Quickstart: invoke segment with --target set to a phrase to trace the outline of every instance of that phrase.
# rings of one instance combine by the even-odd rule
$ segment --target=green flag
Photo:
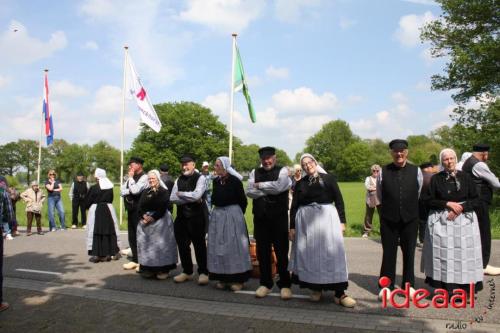
[[[256,117],[255,113],[248,90],[248,88],[244,73],[244,71],[238,47],[235,44],[235,57],[234,61],[235,65],[234,72],[233,84],[233,88],[235,92],[242,90],[242,91],[247,103],[250,117],[252,122],[255,123],[256,121]]]

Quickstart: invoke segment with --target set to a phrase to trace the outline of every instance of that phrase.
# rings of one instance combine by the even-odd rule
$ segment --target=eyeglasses
[[[308,161],[310,162],[306,162],[302,163],[302,167],[310,166],[315,165],[314,161]]]
[[[55,175],[54,176],[57,174],[53,173],[49,173],[49,176]]]
[[[380,170],[372,170],[372,172],[380,172]]]

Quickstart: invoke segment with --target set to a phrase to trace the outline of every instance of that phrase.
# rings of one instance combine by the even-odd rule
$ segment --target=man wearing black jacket
[[[86,217],[85,202],[86,196],[90,186],[89,186],[88,182],[84,180],[84,174],[81,172],[79,172],[76,177],[71,186],[69,192],[69,196],[72,203],[72,229],[76,229],[78,226],[78,214],[80,210],[81,216],[81,224],[84,229],[86,225]]]
[[[143,170],[143,166],[144,160],[138,157],[131,157],[128,163],[128,179],[121,185],[121,196],[124,197],[124,201],[128,216],[128,239],[132,254],[132,260],[128,263],[124,264],[123,268],[127,270],[135,269],[139,268],[137,252],[137,239],[136,234],[137,228],[140,218],[138,212],[139,207],[138,206],[140,196],[142,192],[149,187],[147,176]]]
[[[390,289],[394,288],[396,273],[397,248],[399,242],[403,255],[403,279],[401,285],[403,289],[406,282],[410,283],[410,294],[412,298],[415,292],[413,288],[415,280],[414,273],[414,262],[416,242],[419,219],[419,195],[422,187],[423,177],[419,168],[408,162],[408,144],[406,140],[397,139],[390,141],[389,146],[393,162],[383,167],[377,179],[377,192],[381,206],[381,224],[380,229],[383,253],[380,277],[388,277],[391,281]],[[379,298],[383,297],[385,288],[381,289]]]

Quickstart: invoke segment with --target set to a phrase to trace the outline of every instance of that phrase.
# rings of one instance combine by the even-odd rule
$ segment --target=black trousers
[[[207,248],[205,238],[205,218],[201,213],[200,215],[188,218],[180,216],[177,217],[174,223],[174,232],[179,252],[182,267],[184,273],[189,275],[193,273],[193,263],[192,261],[190,244],[193,243],[198,268],[197,270],[198,274],[204,274],[208,275],[207,262]]]
[[[383,250],[383,255],[380,273],[380,277],[385,276],[391,279],[391,284],[390,288],[393,289],[395,285],[398,242],[401,248],[403,256],[403,276],[401,285],[404,289],[405,282],[409,282],[411,286],[414,286],[415,280],[414,267],[414,263],[416,243],[418,223],[419,219],[406,223],[400,221],[396,223],[390,223],[382,218],[381,223],[381,238]]]
[[[133,210],[129,210],[127,211],[128,215],[128,237],[129,245],[131,249],[132,253],[132,261],[136,263],[138,263],[137,247],[137,228],[140,218],[138,215],[138,210],[134,209]]]
[[[72,202],[72,225],[78,226],[78,214],[80,210],[81,216],[81,223],[83,227],[86,223],[86,217],[85,200],[73,199]]]
[[[263,215],[258,217],[254,216],[254,236],[256,240],[257,259],[259,263],[260,277],[260,285],[265,286],[270,289],[272,288],[274,283],[272,277],[271,254],[271,247],[273,245],[277,260],[277,267],[279,278],[277,284],[279,288],[289,288],[291,285],[291,278],[288,269],[288,254],[289,250],[288,229],[288,210],[284,210],[276,212],[267,212]]]
[[[420,220],[419,218],[418,229],[418,239],[420,243],[422,243],[424,242],[425,234],[427,227],[427,220]]]
[[[490,259],[491,245],[491,229],[489,213],[489,205],[487,202],[480,200],[478,206],[475,211],[477,215],[478,219],[481,240],[483,267],[484,269],[488,264]]]

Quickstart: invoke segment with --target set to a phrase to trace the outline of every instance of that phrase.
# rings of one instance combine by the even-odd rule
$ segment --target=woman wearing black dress
[[[88,252],[91,257],[89,261],[95,263],[106,261],[119,258],[119,247],[117,235],[119,234],[119,229],[116,214],[112,204],[113,200],[113,185],[110,180],[106,177],[106,171],[97,167],[94,175],[98,183],[90,188],[86,201],[86,207],[88,210],[87,247]]]

